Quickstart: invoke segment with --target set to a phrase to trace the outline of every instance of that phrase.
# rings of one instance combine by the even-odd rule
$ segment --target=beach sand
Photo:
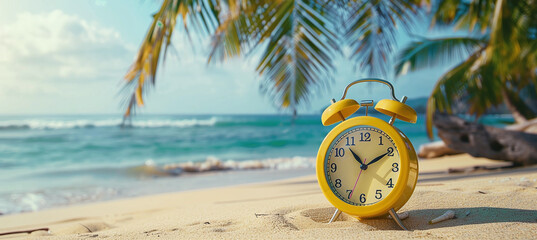
[[[0,238],[19,238],[77,239],[102,238],[115,239],[307,239],[384,239],[429,238],[468,239],[537,239],[537,167],[520,168],[497,170],[459,171],[455,173],[447,173],[448,168],[469,169],[475,165],[500,166],[506,163],[471,157],[467,154],[420,161],[420,177],[413,196],[399,212],[408,212],[410,217],[402,221],[411,231],[401,231],[392,220],[385,218],[358,220],[343,214],[335,223],[327,224],[334,209],[321,193],[314,175],[278,181],[175,193],[171,193],[66,207],[0,217],[0,232],[13,231],[47,227],[51,232],[40,231],[29,234],[8,235]],[[431,225],[427,222],[448,210],[455,210],[456,218]]]

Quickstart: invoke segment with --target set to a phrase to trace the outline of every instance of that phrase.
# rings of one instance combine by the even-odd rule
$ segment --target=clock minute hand
[[[363,163],[359,156],[355,153],[351,150],[353,149],[348,148],[351,152],[355,159],[362,165],[363,165]]]
[[[390,152],[387,152],[375,158],[370,162],[367,164],[368,166],[378,161],[388,154]]]

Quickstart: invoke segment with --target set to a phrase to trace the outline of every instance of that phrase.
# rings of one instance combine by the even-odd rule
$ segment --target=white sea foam
[[[32,211],[36,211],[42,207],[45,203],[46,202],[43,196],[35,193],[26,193],[28,194],[24,194],[20,200],[20,203],[28,208]]]
[[[91,187],[87,188],[65,189],[57,189],[41,190],[33,192],[21,193],[12,193],[7,196],[0,196],[0,213],[6,214],[22,212],[37,211],[46,208],[57,206],[66,206],[75,203],[92,202],[110,199],[117,196],[118,192],[116,189],[103,187]]]
[[[251,160],[243,161],[227,160],[223,161],[215,157],[210,156],[203,162],[190,162],[170,164],[164,165],[163,170],[177,173],[178,171],[194,173],[199,172],[230,170],[238,170],[261,169],[275,169],[279,170],[288,169],[311,168],[315,168],[315,158],[307,157],[276,158],[272,158],[259,160]]]
[[[4,121],[0,121],[0,129],[67,129],[80,128],[103,127],[119,127],[122,123],[121,119],[93,120],[78,119],[80,120],[63,120],[59,121],[55,120],[20,120],[16,121],[12,120]],[[215,117],[204,119],[191,119],[169,120],[133,120],[131,126],[137,128],[160,128],[169,127],[182,128],[200,126],[214,126],[219,120]]]
[[[172,120],[159,120],[137,121],[133,121],[131,125],[135,127],[146,128],[150,128],[173,127],[178,127],[178,128],[198,126],[214,126],[217,122],[217,117],[213,117],[208,119],[194,119]]]

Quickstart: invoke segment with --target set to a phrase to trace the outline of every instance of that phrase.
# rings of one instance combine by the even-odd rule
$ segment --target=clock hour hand
[[[387,152],[375,158],[370,162],[367,164],[368,166],[378,161],[388,154],[390,152]]]
[[[362,165],[363,165],[363,163],[359,156],[355,153],[353,152],[351,148],[348,148],[351,152],[355,159]]]

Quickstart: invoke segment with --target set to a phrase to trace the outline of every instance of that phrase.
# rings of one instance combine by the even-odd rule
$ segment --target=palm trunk
[[[528,120],[516,107],[513,103],[510,97],[505,88],[502,88],[501,92],[506,106],[511,113],[516,123],[524,123],[528,121]]]

